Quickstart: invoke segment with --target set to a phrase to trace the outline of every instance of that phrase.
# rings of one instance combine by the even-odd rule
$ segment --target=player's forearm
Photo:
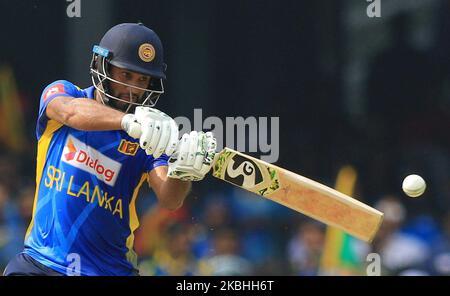
[[[181,207],[191,188],[191,182],[182,181],[178,179],[168,178],[168,170],[167,166],[158,166],[149,172],[149,176],[148,181],[150,186],[156,194],[156,195],[161,206],[170,210],[175,210]]]
[[[89,99],[77,98],[77,99],[65,97],[59,97],[48,104],[47,111],[47,116],[50,118],[76,129],[87,131],[116,130],[121,130],[121,121],[124,113],[101,104],[96,101]]]
[[[165,182],[161,186],[159,193],[159,201],[161,206],[171,210],[175,210],[181,207],[191,188],[191,182],[178,180],[178,179],[167,178]]]

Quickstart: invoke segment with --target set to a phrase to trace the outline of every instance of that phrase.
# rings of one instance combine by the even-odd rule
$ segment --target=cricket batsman
[[[142,24],[124,23],[112,27],[94,48],[90,71],[93,85],[83,90],[68,81],[59,80],[47,86],[41,96],[36,132],[38,142],[37,161],[36,190],[32,218],[25,237],[24,250],[10,261],[3,275],[138,275],[136,254],[133,250],[134,232],[139,225],[136,209],[136,200],[139,190],[144,183],[148,183],[156,195],[160,205],[169,209],[179,209],[190,190],[191,182],[201,180],[211,168],[216,148],[216,141],[211,133],[195,132],[186,133],[179,140],[178,127],[174,120],[166,114],[154,108],[160,95],[164,93],[163,82],[166,78],[162,44],[156,33]]]

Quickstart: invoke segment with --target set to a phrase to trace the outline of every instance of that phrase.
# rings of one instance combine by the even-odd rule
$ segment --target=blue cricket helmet
[[[165,65],[163,61],[163,47],[160,39],[154,31],[141,24],[128,23],[124,23],[115,26],[108,30],[101,40],[99,46],[109,51],[112,55],[109,62],[115,66],[154,77],[165,79]]]
[[[103,94],[103,102],[115,107],[113,102],[110,99],[121,101],[129,104],[125,111],[126,112],[132,111],[132,106],[148,106],[153,107],[156,103],[159,97],[164,91],[162,79],[166,79],[165,71],[167,66],[164,62],[163,48],[161,40],[155,32],[140,23],[124,23],[115,26],[108,30],[100,41],[99,45],[95,45],[93,49],[93,56],[91,64],[91,75],[93,84],[99,92]],[[111,65],[131,71],[150,76],[151,78],[148,88],[143,89],[117,81],[111,78],[108,72],[110,64]],[[139,102],[133,102],[125,101],[112,95],[109,91],[109,84],[111,81],[137,89],[146,90]]]

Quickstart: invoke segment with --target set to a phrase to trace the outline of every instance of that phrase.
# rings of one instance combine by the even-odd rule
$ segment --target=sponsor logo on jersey
[[[72,140],[68,140],[66,147],[68,151],[68,152],[64,154],[65,159],[68,161],[73,160],[75,156],[77,151],[75,146],[74,145]]]
[[[139,143],[127,141],[127,140],[122,139],[119,145],[118,150],[120,152],[127,155],[134,156],[137,152],[139,147]]]
[[[64,86],[63,84],[55,84],[55,85],[49,88],[45,93],[43,97],[43,99],[44,101],[48,99],[48,97],[49,97],[55,94],[61,93],[65,93]]]
[[[113,187],[121,168],[121,163],[114,160],[103,154],[94,148],[87,145],[70,134],[67,138],[65,146],[61,158],[62,161],[70,165],[94,175],[100,180]]]

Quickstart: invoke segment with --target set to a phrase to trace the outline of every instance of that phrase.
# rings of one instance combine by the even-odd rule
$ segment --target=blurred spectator
[[[397,275],[401,276],[429,276],[430,274],[424,270],[418,269],[407,269],[403,271],[402,271]]]
[[[252,274],[252,264],[246,259],[240,255],[239,244],[239,237],[233,229],[229,228],[223,228],[215,231],[213,238],[213,254],[200,261],[200,274],[218,276],[246,276]]]
[[[427,245],[421,240],[410,234],[406,233],[402,230],[407,214],[404,207],[395,196],[385,196],[380,200],[376,206],[377,209],[384,213],[384,219],[380,229],[372,245],[374,252],[380,254],[381,259],[381,263],[385,270],[382,274],[397,275],[406,270],[413,269],[423,270],[426,262],[429,258],[430,251]]]
[[[450,251],[449,251],[444,252],[435,254],[432,258],[431,264],[431,268],[433,272],[433,275],[442,276],[449,276],[450,274]]]
[[[155,249],[151,257],[142,261],[139,265],[140,273],[141,275],[172,276],[193,276],[197,270],[197,261],[194,257],[191,251],[192,237],[192,227],[186,223],[180,222],[174,222],[165,229],[164,228],[162,240],[158,246]]]
[[[19,214],[21,218],[23,226],[23,231],[24,235],[30,222],[32,217],[35,190],[34,186],[30,185],[26,186],[20,190],[17,199],[18,208]]]
[[[234,189],[231,196],[233,217],[238,224],[241,238],[242,252],[243,256],[255,263],[255,269],[259,274],[266,275],[271,275],[283,273],[284,268],[286,261],[283,256],[285,251],[285,246],[288,236],[288,232],[284,231],[291,218],[300,214],[288,208],[276,203],[260,197],[252,193],[238,189]]]
[[[9,260],[23,249],[23,241],[25,233],[24,222],[17,207],[17,206],[11,198],[10,190],[6,185],[0,182],[0,268],[4,269]]]
[[[12,193],[19,189],[21,182],[25,181],[23,177],[19,173],[20,168],[23,164],[23,162],[19,157],[12,153],[2,153],[0,156],[0,182],[7,186]]]
[[[441,241],[438,242],[433,245],[432,256],[429,262],[429,266],[430,272],[434,275],[450,276],[450,211],[448,211],[442,220],[443,233]]]
[[[288,256],[290,265],[293,275],[302,275],[309,276],[318,275],[320,265],[320,261],[323,250],[325,237],[325,231],[323,225],[314,221],[306,221],[298,227],[298,230],[291,239],[288,245]]]
[[[215,234],[216,230],[226,227],[230,227],[233,228],[237,226],[230,211],[230,206],[229,197],[226,196],[217,192],[213,192],[204,197],[205,201],[201,209],[202,214],[200,214],[200,224],[195,224],[195,231],[196,235],[194,245],[194,253],[200,258],[211,255],[213,252],[213,237]]]
[[[135,233],[135,250],[139,256],[145,257],[150,256],[154,253],[155,249],[161,245],[164,240],[164,233],[168,226],[176,222],[186,221],[188,218],[189,212],[186,205],[175,211],[172,211],[162,208],[158,205],[155,205],[146,210],[140,217],[140,226]],[[147,199],[147,196],[143,197]]]

